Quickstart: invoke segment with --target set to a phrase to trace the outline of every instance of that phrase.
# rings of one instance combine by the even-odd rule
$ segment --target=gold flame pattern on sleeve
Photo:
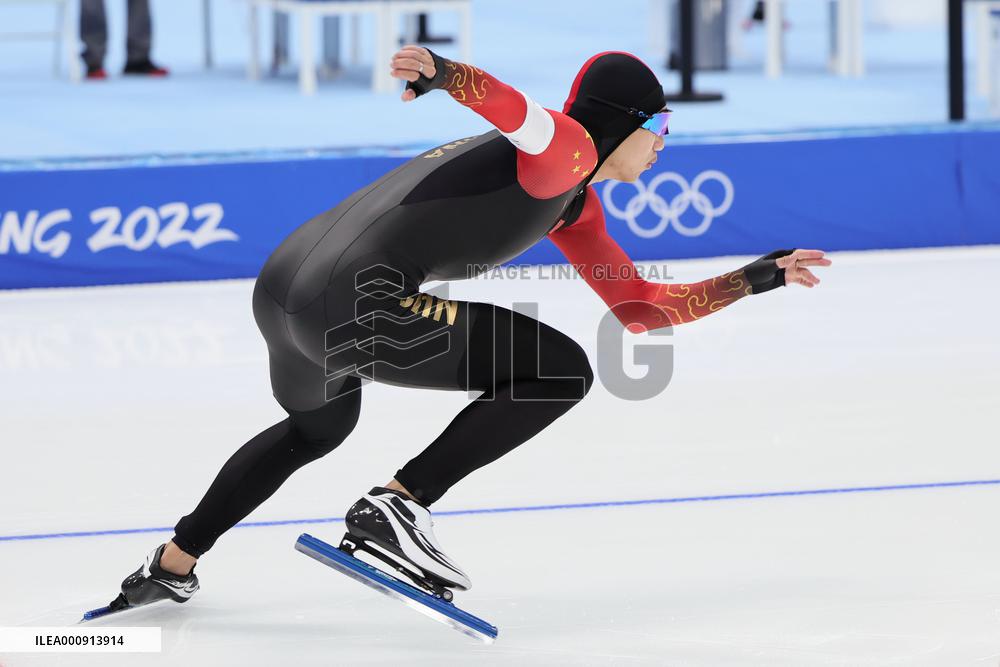
[[[671,324],[686,323],[713,313],[752,293],[752,288],[742,271],[738,270],[694,284],[659,284],[652,304],[667,314]],[[656,316],[657,321],[663,321],[660,317]]]
[[[454,99],[464,106],[471,107],[483,104],[487,94],[487,89],[490,84],[489,77],[483,70],[467,64],[448,61],[446,65],[448,70],[444,87]]]

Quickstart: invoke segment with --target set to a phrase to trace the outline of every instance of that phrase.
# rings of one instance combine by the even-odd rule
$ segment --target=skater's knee
[[[577,349],[570,348],[561,352],[557,363],[548,366],[543,359],[539,367],[540,373],[536,378],[522,378],[534,389],[529,391],[529,396],[536,393],[543,400],[556,400],[562,402],[580,402],[590,390],[594,381],[594,374],[588,358],[582,349],[572,343]],[[522,389],[517,392],[522,395],[526,392]]]
[[[550,355],[545,355],[546,350],[541,348],[537,368],[528,373],[521,375],[518,379],[534,385],[541,396],[554,400],[567,401],[581,401],[590,390],[594,381],[594,374],[586,353],[576,342],[566,338],[563,347],[554,351],[550,349]]]
[[[353,430],[356,424],[356,418],[348,423],[340,423],[333,425],[328,433],[324,436],[320,438],[315,438],[310,441],[311,446],[325,455],[340,445],[350,434]]]
[[[307,448],[318,458],[330,453],[340,445],[350,433],[354,425],[341,423],[331,424],[326,431],[319,433],[301,429],[293,421],[292,426],[301,445]]]
[[[328,454],[340,445],[350,434],[357,424],[360,413],[360,401],[335,401],[321,409],[305,413],[291,412],[289,418],[291,425],[303,446],[307,447],[318,457]]]
[[[573,395],[582,399],[591,388],[594,381],[594,373],[586,352],[575,340],[549,327],[542,325],[537,345],[537,356],[522,350],[516,355],[515,372],[525,379],[537,377],[553,385],[553,391],[557,391],[564,386]],[[558,389],[554,385],[561,385]]]

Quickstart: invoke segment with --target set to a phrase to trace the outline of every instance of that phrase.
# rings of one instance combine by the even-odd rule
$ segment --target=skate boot
[[[199,588],[198,579],[193,570],[185,576],[176,575],[161,568],[159,563],[165,544],[161,545],[147,555],[144,564],[122,582],[120,595],[109,605],[113,611],[141,606],[164,599],[171,599],[179,603],[186,602]]]
[[[420,588],[447,601],[452,601],[452,588],[468,590],[472,585],[465,573],[442,551],[433,533],[433,523],[429,510],[400,492],[380,487],[376,487],[352,505],[345,518],[347,530],[339,549],[356,556],[355,551],[363,551],[389,566],[393,571],[403,574]]]

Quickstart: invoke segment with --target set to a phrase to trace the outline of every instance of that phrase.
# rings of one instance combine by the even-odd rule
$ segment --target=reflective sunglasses
[[[652,132],[660,137],[669,134],[668,123],[669,125],[670,111],[655,113],[646,120],[641,127]],[[647,115],[640,112],[643,117]]]
[[[660,112],[650,114],[634,107],[627,107],[605,99],[595,96],[588,96],[589,98],[608,106],[645,120],[641,127],[661,137],[670,133],[668,127],[671,110],[666,108]]]

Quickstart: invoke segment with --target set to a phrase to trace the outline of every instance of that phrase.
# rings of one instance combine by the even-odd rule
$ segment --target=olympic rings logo
[[[651,179],[647,187],[640,179],[630,184],[638,190],[622,209],[612,199],[613,190],[622,183],[611,180],[603,190],[603,200],[606,210],[619,219],[624,220],[636,235],[643,238],[652,238],[660,235],[671,224],[680,235],[691,237],[702,235],[707,231],[714,219],[723,215],[730,209],[734,198],[734,187],[728,176],[717,170],[707,170],[699,174],[690,184],[683,176],[675,172],[663,172]],[[711,180],[718,181],[722,186],[724,192],[722,201],[716,206],[701,190],[702,186]],[[675,183],[681,191],[668,201],[657,193],[658,187],[666,182]],[[647,228],[639,224],[638,217],[647,207],[660,218],[655,226]],[[701,223],[691,227],[685,226],[679,218],[691,207],[702,216]]]

